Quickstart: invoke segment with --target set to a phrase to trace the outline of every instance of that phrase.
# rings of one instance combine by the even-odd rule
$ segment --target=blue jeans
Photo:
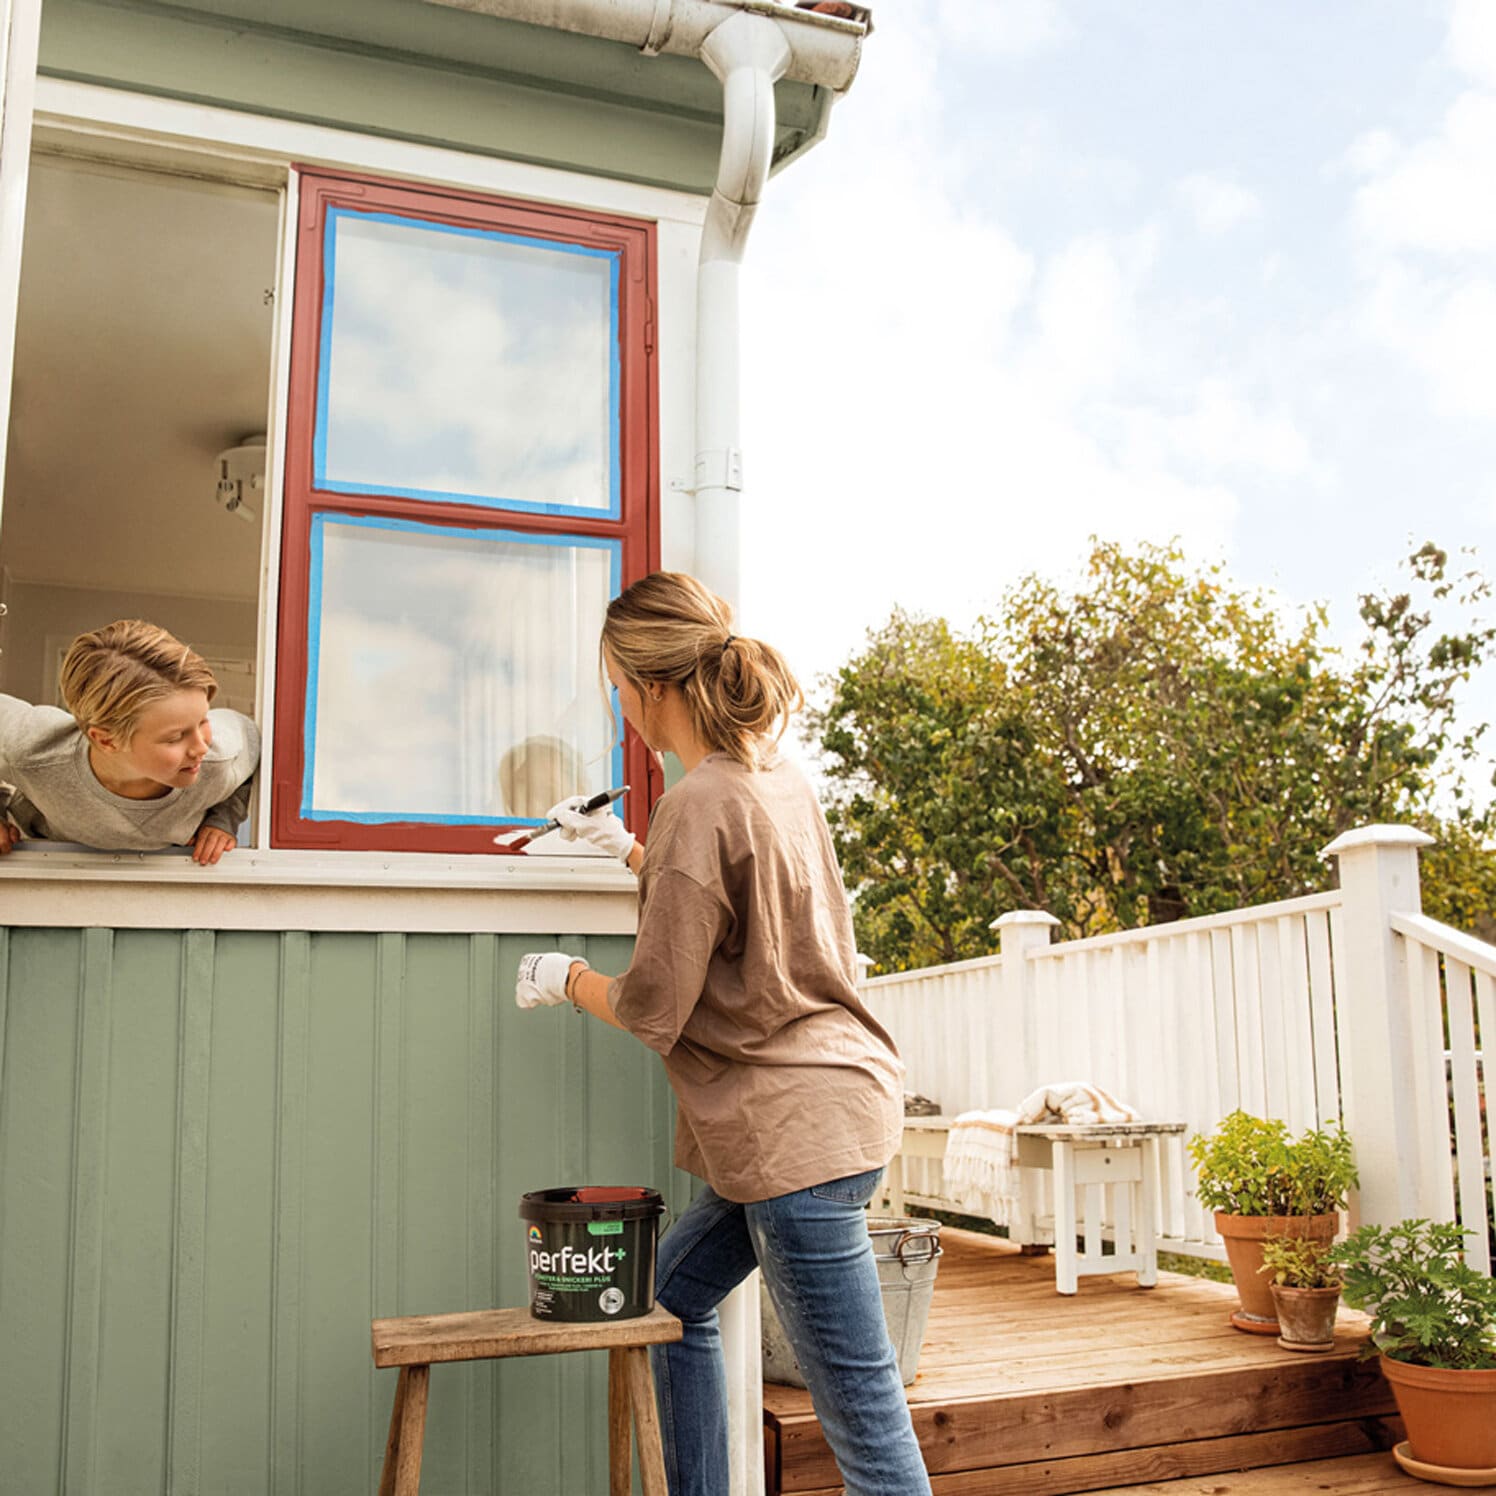
[[[863,1211],[882,1172],[875,1170],[765,1200],[737,1205],[705,1187],[660,1242],[655,1298],[683,1322],[683,1340],[652,1349],[670,1496],[724,1496],[729,1489],[726,1381],[716,1306],[756,1268],[760,1266],[811,1393],[816,1412],[845,1482],[847,1496],[929,1496],[930,1488],[884,1318],[878,1275]]]

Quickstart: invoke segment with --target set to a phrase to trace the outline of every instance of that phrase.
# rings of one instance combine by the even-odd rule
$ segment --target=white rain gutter
[[[740,426],[740,275],[748,234],[771,167],[776,128],[774,85],[779,78],[815,85],[837,97],[850,87],[860,62],[862,42],[872,26],[865,6],[854,6],[859,19],[849,20],[794,8],[774,0],[426,0],[433,4],[626,43],[649,55],[665,54],[700,57],[724,88],[724,128],[718,171],[703,231],[698,265],[694,491],[696,519],[695,573],[736,610],[741,602],[741,497],[743,478]],[[824,110],[817,134],[825,132]]]
[[[861,41],[871,28],[865,4],[851,5],[861,18],[852,20],[801,10],[779,0],[426,0],[430,3],[505,19],[625,43],[645,53],[700,57],[708,37],[735,14],[762,17],[780,28],[791,54],[784,77],[843,93],[850,87],[860,60]]]

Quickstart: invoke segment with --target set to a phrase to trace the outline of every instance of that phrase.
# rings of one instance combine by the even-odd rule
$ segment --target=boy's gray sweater
[[[0,813],[13,821],[27,837],[72,842],[106,850],[157,850],[191,843],[204,822],[236,836],[248,808],[251,778],[259,761],[260,741],[256,723],[236,712],[222,708],[208,713],[213,739],[195,783],[146,801],[120,797],[101,785],[88,763],[87,740],[70,714],[53,707],[32,705],[0,694]]]

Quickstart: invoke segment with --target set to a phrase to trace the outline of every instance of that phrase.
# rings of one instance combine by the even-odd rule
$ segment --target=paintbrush
[[[550,818],[538,827],[499,834],[492,839],[495,844],[506,847],[511,851],[521,850],[531,842],[552,831],[560,828],[560,822]],[[578,807],[579,813],[588,814],[617,800],[627,793],[629,786],[625,785],[620,787],[599,793],[586,800]]]

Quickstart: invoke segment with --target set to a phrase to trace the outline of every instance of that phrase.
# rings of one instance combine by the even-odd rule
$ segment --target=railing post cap
[[[1043,910],[1015,910],[1004,914],[988,924],[990,929],[999,930],[1012,926],[1022,925],[1056,927],[1061,923],[1056,917]]]
[[[1344,832],[1321,850],[1321,857],[1336,856],[1344,852],[1373,846],[1421,848],[1435,844],[1436,838],[1412,826],[1392,824],[1376,824]]]

